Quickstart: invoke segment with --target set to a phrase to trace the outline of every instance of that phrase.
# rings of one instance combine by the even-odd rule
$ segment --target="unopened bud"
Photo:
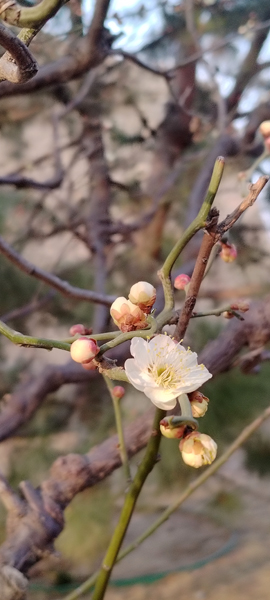
[[[191,278],[187,275],[185,274],[181,274],[177,276],[174,281],[174,287],[179,290],[185,290],[186,287],[189,283]]]
[[[115,386],[112,391],[114,396],[118,399],[120,399],[124,396],[125,392],[125,390],[123,386]]]
[[[259,130],[263,137],[266,138],[270,137],[270,120],[266,120],[261,123],[259,127]]]
[[[83,363],[82,362],[82,366],[85,370],[90,371],[96,370],[98,368],[98,364],[94,360],[90,360],[90,361]]]
[[[172,428],[168,419],[164,418],[166,419],[161,420],[160,423],[160,430],[163,436],[170,439],[181,439],[186,429],[186,425],[184,424],[178,427],[176,427]]]
[[[217,444],[211,437],[206,434],[201,433],[196,430],[188,435],[180,441],[179,448],[182,454],[183,461],[190,466],[197,468],[207,464],[211,464],[215,460],[217,452]]]
[[[199,391],[198,390],[188,394],[191,404],[192,414],[194,418],[196,418],[203,417],[207,411],[208,407],[209,399],[203,394]]]
[[[132,286],[130,290],[129,296],[129,300],[134,304],[138,306],[144,313],[149,314],[156,299],[156,290],[149,282],[140,281]]]
[[[237,249],[235,245],[234,244],[222,243],[221,245],[221,249],[220,256],[224,262],[230,263],[234,261],[237,257]]]
[[[140,308],[124,297],[119,297],[112,304],[110,309],[110,313],[112,317],[114,322],[119,328],[123,332],[127,332],[146,328],[148,324],[146,316]]]
[[[97,345],[95,340],[84,337],[81,337],[73,342],[70,348],[71,358],[76,362],[81,363],[85,363],[90,361],[97,355],[99,351],[99,347]]]
[[[249,302],[244,300],[241,300],[237,302],[230,305],[230,309],[233,310],[235,310],[241,312],[246,312],[248,311],[250,307]]]
[[[233,312],[229,311],[224,311],[222,314],[223,317],[227,319],[231,319],[235,317],[233,316],[235,316]]]
[[[88,329],[82,324],[76,324],[72,326],[71,327],[69,331],[69,332],[71,336],[75,336],[77,334],[81,335],[85,335],[88,333]]]

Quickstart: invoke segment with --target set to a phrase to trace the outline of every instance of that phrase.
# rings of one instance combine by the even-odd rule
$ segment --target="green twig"
[[[44,24],[48,19],[55,15],[58,10],[65,4],[67,0],[42,0],[40,3],[31,7],[23,7],[15,2],[14,2],[4,10],[1,15],[1,18],[10,24],[19,27],[34,28]],[[1,7],[1,1],[0,3],[0,9]]]
[[[173,293],[170,278],[172,268],[177,259],[187,244],[197,231],[204,228],[206,225],[208,215],[214,200],[223,174],[225,162],[223,157],[218,157],[215,163],[208,190],[200,210],[197,216],[185,231],[178,242],[175,245],[164,262],[162,269],[158,272],[164,291],[165,301],[164,312],[173,309],[174,303]]]
[[[113,391],[114,386],[109,378],[104,374],[103,376],[113,402],[116,426],[119,442],[119,451],[125,474],[127,481],[130,482],[132,478],[131,477],[131,473],[130,469],[128,456],[125,443],[121,414],[120,405],[120,400],[115,395]]]
[[[5,322],[0,321],[0,332],[12,342],[18,345],[28,347],[32,347],[43,348],[49,350],[56,348],[63,350],[70,351],[70,343],[47,339],[34,337],[25,335],[19,332],[12,329],[4,323]]]
[[[144,458],[139,466],[133,482],[130,487],[127,493],[123,508],[119,519],[97,578],[95,589],[93,595],[92,600],[101,600],[104,596],[112,570],[117,558],[118,553],[122,543],[136,504],[137,499],[144,483],[148,475],[152,470],[157,460],[157,455],[161,437],[159,424],[161,419],[165,416],[165,411],[156,409],[152,433],[145,452]]]
[[[133,338],[134,337],[140,337],[145,339],[149,337],[152,337],[157,330],[157,326],[156,319],[149,314],[148,319],[150,325],[149,329],[145,329],[133,331],[122,333],[116,337],[116,338],[101,346],[97,359],[101,356],[107,351]]]
[[[190,496],[214,474],[218,471],[237,449],[246,442],[251,435],[259,428],[264,421],[270,417],[270,406],[265,411],[243,430],[233,443],[229,447],[219,458],[198,477],[193,482],[188,485],[184,491],[176,501],[164,511],[161,515],[143,534],[138,537],[119,554],[116,562],[118,562],[124,558],[134,550],[146,539],[158,529],[183,503]],[[99,574],[96,572],[73,592],[64,598],[63,600],[76,600],[81,596],[92,588],[96,581]]]

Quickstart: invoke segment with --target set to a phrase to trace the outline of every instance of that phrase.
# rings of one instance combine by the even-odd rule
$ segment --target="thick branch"
[[[21,83],[29,80],[37,73],[38,69],[37,63],[26,45],[8,29],[0,23],[0,45],[8,51],[0,58],[0,80],[7,80],[13,83]]]
[[[90,69],[97,66],[102,63],[109,50],[109,44],[103,27],[103,23],[110,0],[96,0],[96,4],[92,24],[90,27],[88,37],[79,40],[75,48],[74,46],[70,49],[70,53],[63,57],[42,67],[34,78],[29,82],[16,85],[9,82],[0,83],[0,97],[12,96],[27,93],[31,93],[52,85],[66,82],[79,77],[85,73]]]

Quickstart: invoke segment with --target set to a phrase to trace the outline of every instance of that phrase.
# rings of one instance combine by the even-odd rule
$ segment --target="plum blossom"
[[[177,344],[168,335],[160,334],[148,341],[138,337],[134,337],[131,342],[130,352],[134,358],[126,360],[125,365],[126,374],[131,384],[137,389],[143,392],[157,407],[165,410],[169,410],[175,407],[177,401],[176,399],[179,395],[191,392],[197,389],[212,376],[204,365],[198,365],[196,353],[185,349],[181,344]]]

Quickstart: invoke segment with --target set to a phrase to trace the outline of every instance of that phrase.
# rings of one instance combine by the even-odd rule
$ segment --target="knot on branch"
[[[26,596],[28,585],[28,581],[21,572],[14,568],[8,565],[3,565],[0,570],[0,580],[1,600],[26,600],[27,596]]]

